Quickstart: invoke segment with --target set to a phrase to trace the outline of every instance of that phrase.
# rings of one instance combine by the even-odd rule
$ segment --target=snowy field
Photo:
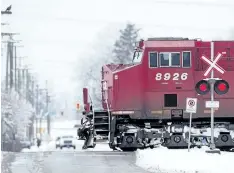
[[[234,173],[234,152],[221,152],[221,154],[209,154],[205,152],[209,148],[196,149],[191,149],[189,153],[187,149],[170,150],[164,147],[159,147],[159,148],[143,150],[138,150],[136,153],[137,159],[136,164],[141,167],[151,172],[159,173]]]

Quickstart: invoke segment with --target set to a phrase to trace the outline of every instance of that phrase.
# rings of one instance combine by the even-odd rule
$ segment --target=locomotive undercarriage
[[[142,149],[150,147],[151,148],[158,147],[156,146],[161,145],[171,149],[188,148],[189,134],[189,125],[187,120],[181,121],[176,121],[170,122],[167,120],[140,120],[132,119],[126,115],[116,116],[111,120],[111,125],[109,137],[109,143],[111,148],[118,147],[124,151],[133,151],[137,149],[137,148]],[[217,121],[215,125],[215,135],[214,140],[216,148],[227,151],[231,150],[234,146],[234,122],[225,123]],[[198,147],[207,146],[209,147],[211,139],[209,130],[210,122],[206,120],[198,119],[193,122],[192,126],[191,135],[191,147]]]
[[[173,149],[174,148],[188,148],[189,126],[189,120],[181,118],[182,119],[133,119],[128,115],[111,115],[106,111],[95,111],[94,113],[93,120],[95,132],[95,138],[100,141],[108,140],[110,148],[116,149],[117,147],[125,151],[133,151],[137,149],[152,148],[156,147],[160,145]],[[214,140],[216,148],[223,150],[229,150],[234,148],[234,118],[226,119],[219,119],[215,118],[215,131]],[[193,119],[192,123],[191,138],[191,147],[198,147],[207,146],[209,147],[211,139],[210,134],[210,118],[202,119]]]

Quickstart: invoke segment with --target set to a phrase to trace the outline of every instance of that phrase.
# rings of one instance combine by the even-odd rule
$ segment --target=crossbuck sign
[[[214,61],[209,60],[209,59],[204,56],[201,57],[201,59],[205,61],[209,66],[210,64],[210,67],[205,71],[204,76],[206,76],[210,73],[213,68],[222,74],[224,74],[225,70],[216,63],[220,60],[220,59],[222,56],[221,52],[220,54],[219,52],[218,55],[216,57]]]

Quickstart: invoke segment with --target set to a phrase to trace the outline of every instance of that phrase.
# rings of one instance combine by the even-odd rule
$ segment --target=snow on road
[[[108,144],[104,143],[97,143],[96,147],[94,148],[89,148],[86,150],[82,150],[82,148],[84,141],[82,140],[77,140],[76,143],[76,149],[71,148],[67,148],[59,149],[61,148],[56,149],[55,141],[52,141],[48,143],[44,142],[39,148],[36,146],[32,146],[31,149],[23,149],[22,152],[37,152],[54,151],[63,151],[61,152],[66,151],[114,151],[109,148]]]
[[[221,154],[209,154],[204,151],[209,149],[208,148],[196,149],[191,149],[189,153],[188,150],[179,149],[175,150],[170,150],[164,147],[159,147],[159,148],[143,150],[139,150],[136,152],[137,158],[136,164],[141,167],[151,172],[157,172],[161,171],[163,173],[234,173],[234,169],[233,165],[234,161],[234,153],[230,152],[221,152]]]
[[[56,149],[55,141],[57,137],[65,135],[71,135],[76,138],[77,136],[77,128],[73,126],[81,124],[80,123],[80,120],[54,120],[51,124],[51,134],[50,132],[51,139],[52,140],[48,142],[44,141],[43,140],[42,144],[39,148],[36,146],[32,146],[31,149],[23,149],[22,152],[34,152],[53,151],[85,151],[89,150],[96,151],[113,151],[109,148],[108,144],[101,143],[97,143],[96,147],[94,149],[90,148],[86,150],[82,150],[82,148],[84,141],[82,140],[76,140],[76,149],[70,148],[71,149],[66,148],[60,149]],[[45,124],[46,127],[46,122],[44,122]]]

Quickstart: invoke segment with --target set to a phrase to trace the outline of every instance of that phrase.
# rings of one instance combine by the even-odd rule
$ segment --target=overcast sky
[[[2,10],[12,3],[12,16],[2,16],[2,22],[9,22],[11,26],[3,26],[1,30],[21,33],[14,38],[21,40],[24,47],[18,50],[19,56],[28,56],[28,61],[32,64],[31,66],[38,75],[39,82],[43,85],[45,80],[48,79],[55,92],[60,93],[60,98],[70,95],[74,95],[74,82],[72,79],[74,73],[79,73],[80,70],[74,71],[74,64],[78,61],[82,62],[82,58],[88,58],[83,54],[87,54],[94,43],[96,45],[99,40],[102,45],[105,40],[97,39],[99,34],[108,31],[109,36],[115,38],[115,33],[128,22],[132,22],[142,29],[141,32],[141,37],[172,36],[189,37],[207,39],[225,39],[229,37],[231,30],[234,26],[233,17],[234,19],[234,4],[233,0],[162,0],[1,0],[1,6]]]

